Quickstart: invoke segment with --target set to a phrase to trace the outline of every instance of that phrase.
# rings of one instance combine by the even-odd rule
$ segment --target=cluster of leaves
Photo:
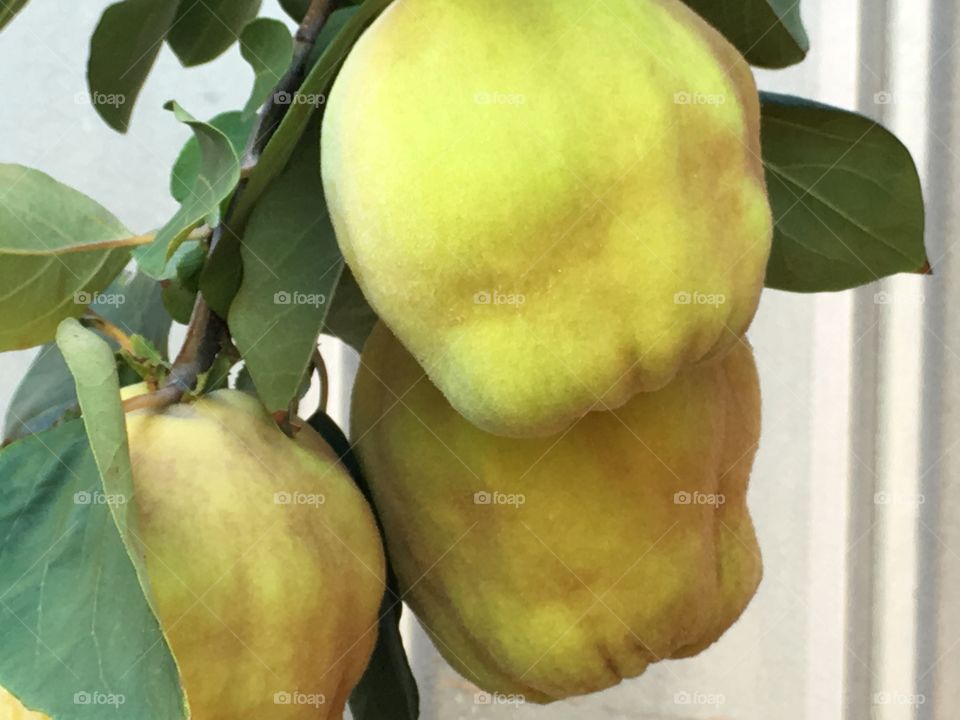
[[[0,638],[0,683],[37,708],[64,720],[95,718],[101,707],[74,703],[71,694],[97,687],[126,697],[125,712],[132,717],[186,717],[176,668],[152,610],[143,568],[127,532],[129,504],[77,504],[75,493],[129,495],[124,429],[116,388],[140,378],[160,382],[170,368],[165,341],[173,320],[187,323],[199,295],[224,320],[245,367],[242,382],[272,411],[286,411],[300,395],[320,333],[333,334],[359,350],[376,319],[342,260],[324,203],[317,154],[322,103],[350,46],[391,0],[345,3],[331,16],[309,54],[302,82],[279,98],[276,90],[295,60],[297,43],[285,23],[257,16],[261,0],[122,0],[106,9],[91,40],[88,79],[94,106],[111,128],[127,131],[137,97],[164,43],[187,67],[206,63],[236,43],[253,70],[254,83],[244,107],[201,122],[173,101],[166,108],[194,132],[171,171],[170,193],[181,206],[164,226],[147,235],[135,235],[96,202],[38,171],[17,165],[0,165],[0,315],[0,352],[43,345],[9,408],[3,433],[9,446],[0,453],[0,534],[7,540],[0,558]],[[767,287],[800,292],[848,289],[898,272],[919,272],[925,267],[923,205],[918,174],[908,151],[888,130],[864,116],[797,98],[762,93],[762,151],[776,226]],[[803,60],[809,45],[794,0],[686,0],[758,66],[780,68]],[[388,591],[377,652],[351,703],[357,719],[417,718],[417,696],[398,632],[399,603]],[[286,104],[278,125],[250,163],[260,108]],[[322,414],[310,421],[344,457],[361,488],[363,483],[341,432]],[[129,336],[129,343],[107,332],[101,339],[70,318],[82,318],[95,328],[116,327]],[[285,11],[297,22],[306,14],[310,0],[281,0]],[[0,10],[0,29],[27,3],[10,0]],[[237,357],[226,351],[215,371],[224,376]]]

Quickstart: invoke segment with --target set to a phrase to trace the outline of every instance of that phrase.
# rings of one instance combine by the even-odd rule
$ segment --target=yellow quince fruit
[[[548,438],[508,439],[478,429],[457,413],[401,344],[380,324],[364,349],[353,401],[353,435],[385,529],[388,552],[403,595],[446,660],[466,678],[486,690],[542,703],[601,690],[643,672],[650,662],[695,655],[715,641],[735,622],[753,595],[762,575],[761,559],[746,502],[747,483],[760,431],[760,395],[752,351],[741,341],[724,358],[684,369],[663,390],[639,394],[618,410],[588,413],[566,432]]]
[[[726,40],[680,0],[609,0],[589,7],[576,0],[519,3],[505,0],[395,0],[353,47],[334,85],[323,119],[321,160],[325,194],[343,253],[368,300],[450,401],[471,422],[495,435],[530,436],[559,432],[591,409],[622,406],[638,392],[662,388],[681,370],[733,347],[752,320],[763,283],[773,230],[760,153],[758,93],[748,64]]]
[[[0,720],[50,720],[49,716],[42,713],[29,710],[14,695],[4,688],[0,687]]]
[[[364,671],[375,644],[379,604],[383,596],[385,565],[381,541],[371,510],[332,449],[307,425],[292,439],[283,434],[254,397],[235,390],[219,390],[190,403],[127,413],[127,428],[132,462],[139,537],[159,618],[177,662],[194,720],[235,720],[239,718],[339,720],[349,695]]]

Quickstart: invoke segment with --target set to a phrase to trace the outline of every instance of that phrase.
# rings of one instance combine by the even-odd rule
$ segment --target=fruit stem
[[[261,153],[271,139],[290,106],[276,102],[276,98],[295,93],[305,78],[307,62],[317,38],[326,21],[339,4],[340,0],[312,0],[296,34],[293,59],[290,68],[276,86],[268,101],[261,110],[245,151],[242,166],[242,177],[235,190],[221,223],[212,231],[207,256],[211,257],[225,231],[230,232],[230,225],[237,202],[244,190],[250,170],[257,164]],[[166,383],[159,391],[132,399],[140,401],[137,407],[161,407],[179,401],[184,393],[195,387],[199,376],[211,367],[223,344],[229,341],[226,322],[209,308],[201,293],[198,293],[188,328],[186,341],[178,354]]]
[[[329,377],[325,361],[318,347],[314,351],[312,362],[318,373],[320,381],[320,399],[318,409],[327,414],[329,394]]]
[[[85,315],[81,319],[82,324],[100,331],[116,342],[123,350],[132,355],[133,351],[131,341],[128,335],[115,324],[92,310],[88,308]]]

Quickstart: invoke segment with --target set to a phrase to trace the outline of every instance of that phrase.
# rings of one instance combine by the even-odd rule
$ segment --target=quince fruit
[[[237,390],[223,390],[160,410],[138,410],[126,415],[140,537],[158,615],[179,668],[194,720],[234,720],[238,718],[307,719],[341,718],[347,698],[365,669],[376,640],[378,611],[384,590],[385,565],[379,532],[369,506],[331,448],[307,425],[292,439],[285,436],[255,398]]]
[[[758,93],[748,64],[726,40],[680,0],[609,0],[588,8],[577,0],[525,3],[500,0],[395,0],[353,47],[334,85],[324,115],[321,158],[325,193],[342,251],[367,299],[458,411],[489,433],[530,437],[558,432],[591,409],[620,407],[638,392],[662,388],[683,368],[719,354],[736,344],[752,320],[763,283],[773,230],[760,153]]]
[[[746,501],[747,484],[760,429],[760,396],[752,351],[740,342],[724,358],[685,369],[661,391],[639,394],[618,410],[587,414],[566,432],[549,438],[507,439],[476,428],[456,412],[405,349],[381,323],[366,344],[353,399],[353,431],[360,458],[384,526],[388,551],[401,591],[446,660],[466,678],[486,690],[542,703],[601,690],[638,674],[657,660],[695,655],[718,639],[745,609],[761,578],[762,564]]]
[[[28,710],[15,696],[4,688],[0,687],[0,720],[51,720],[48,715],[38,712]]]

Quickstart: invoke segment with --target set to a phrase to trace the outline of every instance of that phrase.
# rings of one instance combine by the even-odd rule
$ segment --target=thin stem
[[[127,334],[115,324],[92,310],[88,308],[85,315],[81,319],[81,323],[89,327],[95,328],[112,339],[125,351],[132,355],[134,354],[130,338]]]
[[[312,0],[296,33],[293,56],[291,65],[260,112],[256,130],[251,134],[242,164],[245,176],[256,165],[263,150],[284,117],[289,107],[289,102],[281,102],[281,98],[290,98],[304,81],[310,54],[322,28],[332,13],[339,4],[339,0]]]
[[[314,351],[312,362],[318,373],[320,381],[320,399],[318,409],[324,413],[327,414],[329,395],[329,377],[327,367],[318,346]]]

